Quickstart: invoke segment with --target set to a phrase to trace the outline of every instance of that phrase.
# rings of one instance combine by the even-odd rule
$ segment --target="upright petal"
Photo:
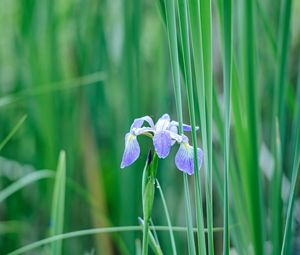
[[[140,153],[140,148],[138,143],[137,138],[134,134],[128,133],[127,133],[125,137],[125,148],[121,164],[121,168],[124,168],[130,165],[139,157]]]
[[[158,132],[166,130],[169,126],[170,122],[170,116],[167,114],[165,114],[156,122],[155,127],[156,131]]]
[[[159,158],[163,158],[167,157],[170,151],[172,144],[172,140],[169,132],[167,131],[162,131],[156,133],[153,138],[153,143],[156,151]]]
[[[194,160],[193,147],[188,144],[189,143],[183,142],[182,142],[178,151],[175,157],[175,163],[178,169],[185,172],[190,175],[192,175],[194,172]],[[197,148],[198,165],[199,169],[198,169],[199,171],[202,164],[203,153],[201,149],[199,148]]]
[[[132,124],[130,130],[134,129],[135,128],[139,128],[143,126],[141,125],[143,125],[145,121],[149,124],[151,128],[154,128],[154,124],[152,118],[149,116],[143,116],[145,117],[137,118],[135,119]]]
[[[169,131],[170,129],[170,132],[177,134],[178,134],[178,124],[177,126],[175,121],[171,121],[169,126],[168,129]]]

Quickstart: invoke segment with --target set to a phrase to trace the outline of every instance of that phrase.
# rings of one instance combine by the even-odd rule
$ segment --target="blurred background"
[[[121,0],[108,1],[104,0],[2,0],[0,10],[0,141],[7,136],[23,116],[27,115],[26,119],[0,153],[0,190],[32,172],[44,169],[56,170],[60,150],[66,150],[66,187],[64,232],[100,227],[138,225],[138,216],[142,216],[141,195],[141,176],[148,149],[151,145],[150,140],[140,136],[141,154],[138,162],[121,171],[120,164],[124,146],[124,137],[134,118],[147,115],[157,119],[166,111],[175,120],[176,116],[167,36],[160,8],[157,1]],[[24,245],[49,236],[51,208],[54,178],[46,178],[29,185],[15,193],[0,203],[0,253],[5,254]],[[257,51],[259,55],[259,69],[260,117],[262,125],[262,135],[268,135],[269,125],[270,93],[272,93],[274,66],[273,66],[280,9],[280,1],[265,0],[260,3],[259,10],[263,13],[264,20],[257,21]],[[135,254],[136,240],[141,238],[141,232],[130,232],[125,234],[92,235],[65,240],[62,254]],[[182,176],[175,167],[174,160],[175,148],[172,155],[159,163],[158,178],[165,194],[173,225],[185,226]],[[294,0],[291,19],[291,37],[289,46],[288,77],[291,84],[287,94],[290,119],[294,111],[300,40],[300,2]],[[213,4],[214,70],[215,96],[222,109],[222,76],[217,13]],[[156,197],[152,219],[156,225],[167,225],[160,197]],[[214,196],[215,226],[222,226],[222,214],[218,213],[222,205],[216,191]],[[179,254],[186,254],[186,233],[176,233],[176,243]],[[162,250],[170,249],[168,232],[159,232]],[[184,122],[189,123],[186,100],[184,94]],[[221,234],[215,234],[217,252],[221,247]],[[214,134],[215,153],[220,153],[218,136]],[[29,254],[41,254],[42,248]]]

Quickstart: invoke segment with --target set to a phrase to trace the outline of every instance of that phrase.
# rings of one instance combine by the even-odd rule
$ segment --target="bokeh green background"
[[[90,228],[109,226],[138,225],[138,216],[142,216],[141,195],[141,176],[148,149],[151,144],[149,138],[138,138],[142,146],[140,159],[131,167],[121,170],[120,163],[124,147],[124,136],[134,118],[147,115],[156,119],[166,112],[176,119],[176,113],[170,65],[167,33],[158,3],[150,0],[39,0],[2,0],[0,6],[0,138],[4,139],[23,115],[28,118],[1,152],[0,165],[0,190],[32,171],[43,169],[56,170],[59,152],[65,149],[67,164],[67,178],[64,232]],[[28,186],[0,203],[0,254],[4,254],[24,245],[49,236],[50,219],[53,185],[53,179],[47,179]],[[259,10],[264,13],[264,19],[257,20],[257,51],[260,57],[259,68],[260,117],[263,128],[261,134],[268,136],[270,117],[269,113],[274,74],[274,57],[280,10],[280,1],[266,1],[260,3]],[[137,239],[141,238],[141,232],[131,232],[124,234],[93,235],[64,241],[64,254],[83,254],[94,250],[96,254],[134,254]],[[185,225],[182,178],[174,163],[175,148],[171,155],[160,163],[158,175],[166,197],[173,225]],[[289,47],[288,78],[291,84],[287,93],[287,107],[290,113],[286,118],[291,118],[295,107],[295,96],[300,39],[299,2],[294,1],[291,24],[291,38]],[[217,98],[221,98],[222,73],[216,9],[213,4],[214,76]],[[166,225],[165,216],[159,195],[154,204],[153,219],[156,225]],[[220,198],[214,194],[215,226],[221,226],[222,218]],[[186,254],[186,234],[176,232],[176,242],[179,254]],[[163,251],[170,248],[168,232],[159,234]],[[214,131],[214,142],[216,153],[220,152],[218,136]],[[184,95],[184,121],[189,122],[186,100]],[[221,234],[215,234],[216,247],[221,247]],[[41,254],[43,248],[29,254]],[[240,17],[235,16],[234,25]]]

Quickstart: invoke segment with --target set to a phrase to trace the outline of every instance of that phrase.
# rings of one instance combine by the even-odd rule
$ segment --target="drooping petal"
[[[188,144],[189,143],[183,142],[182,142],[177,153],[175,157],[175,163],[178,169],[185,172],[190,175],[192,175],[194,172],[194,160],[193,147]],[[198,169],[199,171],[202,164],[203,153],[201,149],[199,148],[197,148],[198,165],[199,169]]]
[[[156,131],[158,132],[166,130],[169,126],[170,122],[170,116],[167,114],[165,114],[156,122],[155,127]]]
[[[172,140],[169,132],[167,131],[162,131],[156,133],[153,138],[153,143],[156,151],[159,158],[163,158],[167,157],[170,151],[172,144]]]
[[[151,117],[149,116],[143,116],[145,117],[137,118],[135,119],[132,124],[130,130],[134,129],[135,128],[141,128],[145,121],[149,124],[151,128],[154,128],[154,123]]]
[[[134,134],[130,133],[127,133],[125,137],[125,148],[121,164],[121,168],[124,168],[130,165],[139,157],[140,153],[140,148],[138,143],[137,138]]]

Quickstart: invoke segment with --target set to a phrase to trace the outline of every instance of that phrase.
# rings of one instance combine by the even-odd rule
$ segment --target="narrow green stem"
[[[163,192],[158,180],[156,178],[157,187],[160,193],[162,201],[164,207],[165,215],[166,213],[167,222],[169,229],[169,231],[171,242],[172,247],[173,255],[177,255],[176,247],[175,242],[174,235],[173,233],[172,226],[169,214],[168,209]]]
[[[184,187],[185,207],[185,213],[187,216],[186,222],[187,224],[188,232],[187,230],[188,242],[188,246],[189,254],[196,254],[196,250],[194,240],[194,235],[192,229],[193,228],[191,206],[190,198],[189,187],[188,177],[186,173],[183,174]]]
[[[149,232],[149,222],[146,220],[144,220],[143,227],[143,238],[142,251],[142,255],[147,255],[148,253],[148,249],[149,235],[148,230]]]
[[[229,255],[230,242],[229,223],[229,203],[228,198],[229,168],[229,154],[230,132],[230,112],[231,108],[230,104],[231,92],[231,85],[232,63],[232,23],[231,0],[223,0],[223,25],[224,41],[224,64],[223,68],[224,80],[224,102],[225,106],[224,117],[225,126],[224,131],[224,208],[224,224],[223,247],[223,255]]]
[[[12,255],[23,254],[30,251],[50,243],[53,242],[63,239],[68,239],[82,236],[99,234],[103,234],[119,232],[124,232],[141,231],[143,227],[141,226],[120,226],[118,227],[114,227],[98,228],[88,229],[70,232],[57,235],[46,238],[29,244],[11,252],[6,255]],[[152,229],[158,231],[169,231],[169,227],[167,226],[157,226],[153,227],[150,227],[150,231]],[[188,230],[186,227],[174,226],[172,228],[173,231],[182,232],[187,232]],[[218,232],[224,231],[222,227],[217,227],[213,229],[213,231]],[[191,229],[195,232],[197,232],[197,228]],[[237,226],[233,226],[231,227],[235,227]]]
[[[27,116],[28,115],[24,115],[24,117],[23,115],[15,126],[11,131],[0,144],[0,152],[4,147],[14,135],[18,130],[24,122],[26,120]]]

